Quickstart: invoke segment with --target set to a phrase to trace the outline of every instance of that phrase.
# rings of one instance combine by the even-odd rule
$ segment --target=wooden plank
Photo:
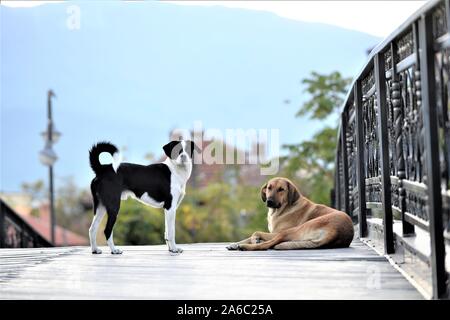
[[[110,255],[105,247],[102,255],[92,255],[88,247],[79,247],[51,253],[51,249],[25,249],[24,256],[19,249],[13,254],[0,250],[0,299],[212,299],[422,299],[420,295],[408,281],[390,265],[384,257],[380,256],[356,239],[350,248],[321,250],[270,251],[251,252],[227,251],[224,244],[193,244],[181,245],[186,250],[180,255],[170,255],[165,245],[123,247],[124,255]],[[21,266],[21,260],[26,264]]]

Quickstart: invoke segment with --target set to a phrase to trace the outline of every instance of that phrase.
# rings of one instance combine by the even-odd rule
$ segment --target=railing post
[[[382,188],[381,192],[382,200],[383,219],[384,231],[384,248],[386,254],[394,253],[393,224],[391,197],[390,169],[389,160],[388,115],[386,95],[385,61],[380,55],[380,53],[377,53],[374,58],[374,74],[376,86],[378,113],[377,119],[378,125],[378,135],[380,144],[381,180]]]
[[[346,136],[347,134],[347,121],[346,114],[347,113],[343,112],[341,118],[341,152],[342,156],[343,176],[343,180],[344,204],[343,202],[345,212],[351,215],[349,211],[349,190],[348,186],[349,182],[348,167],[347,142]]]
[[[447,276],[445,268],[445,250],[443,232],[443,221],[442,200],[440,182],[440,173],[438,124],[436,100],[435,66],[434,59],[433,39],[432,28],[432,20],[430,14],[424,14],[419,21],[419,33],[420,57],[422,108],[423,116],[425,148],[426,154],[426,180],[428,196],[429,231],[431,242],[431,264],[432,274],[433,296],[435,299],[445,297],[447,289],[446,282]]]
[[[364,168],[365,164],[364,153],[363,122],[362,107],[362,95],[360,79],[355,82],[354,89],[355,116],[356,134],[356,164],[357,168],[356,173],[358,193],[359,201],[358,200],[359,218],[359,234],[360,238],[367,236],[367,227],[366,208],[365,185],[365,177]]]

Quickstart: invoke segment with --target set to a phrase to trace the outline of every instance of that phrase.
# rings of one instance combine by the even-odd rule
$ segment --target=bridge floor
[[[104,253],[100,255],[92,255],[88,247],[21,249],[0,249],[0,299],[423,299],[420,294],[387,260],[356,239],[350,247],[344,249],[246,252],[225,250],[225,244],[194,244],[180,245],[185,251],[180,255],[170,255],[165,246],[134,246],[122,247],[124,255],[110,255],[108,248],[102,248]]]

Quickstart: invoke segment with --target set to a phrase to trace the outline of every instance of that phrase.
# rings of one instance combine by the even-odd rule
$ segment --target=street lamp
[[[45,146],[43,150],[39,153],[40,160],[44,165],[49,167],[49,189],[51,225],[51,241],[55,246],[55,218],[54,205],[53,170],[53,166],[57,159],[57,155],[52,148],[53,144],[56,143],[61,135],[54,127],[52,116],[52,103],[51,99],[56,96],[52,90],[48,90],[47,109],[47,131],[42,132],[41,135],[45,141]]]

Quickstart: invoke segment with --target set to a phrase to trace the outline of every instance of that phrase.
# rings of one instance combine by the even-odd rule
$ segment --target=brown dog
[[[229,245],[226,249],[233,250],[266,250],[271,248],[283,250],[290,249],[323,248],[335,248],[348,247],[353,239],[354,232],[352,219],[345,213],[326,206],[314,203],[300,194],[296,186],[289,180],[285,178],[273,178],[261,188],[261,198],[268,206],[268,228],[271,233],[256,232],[249,238],[237,243]]]

